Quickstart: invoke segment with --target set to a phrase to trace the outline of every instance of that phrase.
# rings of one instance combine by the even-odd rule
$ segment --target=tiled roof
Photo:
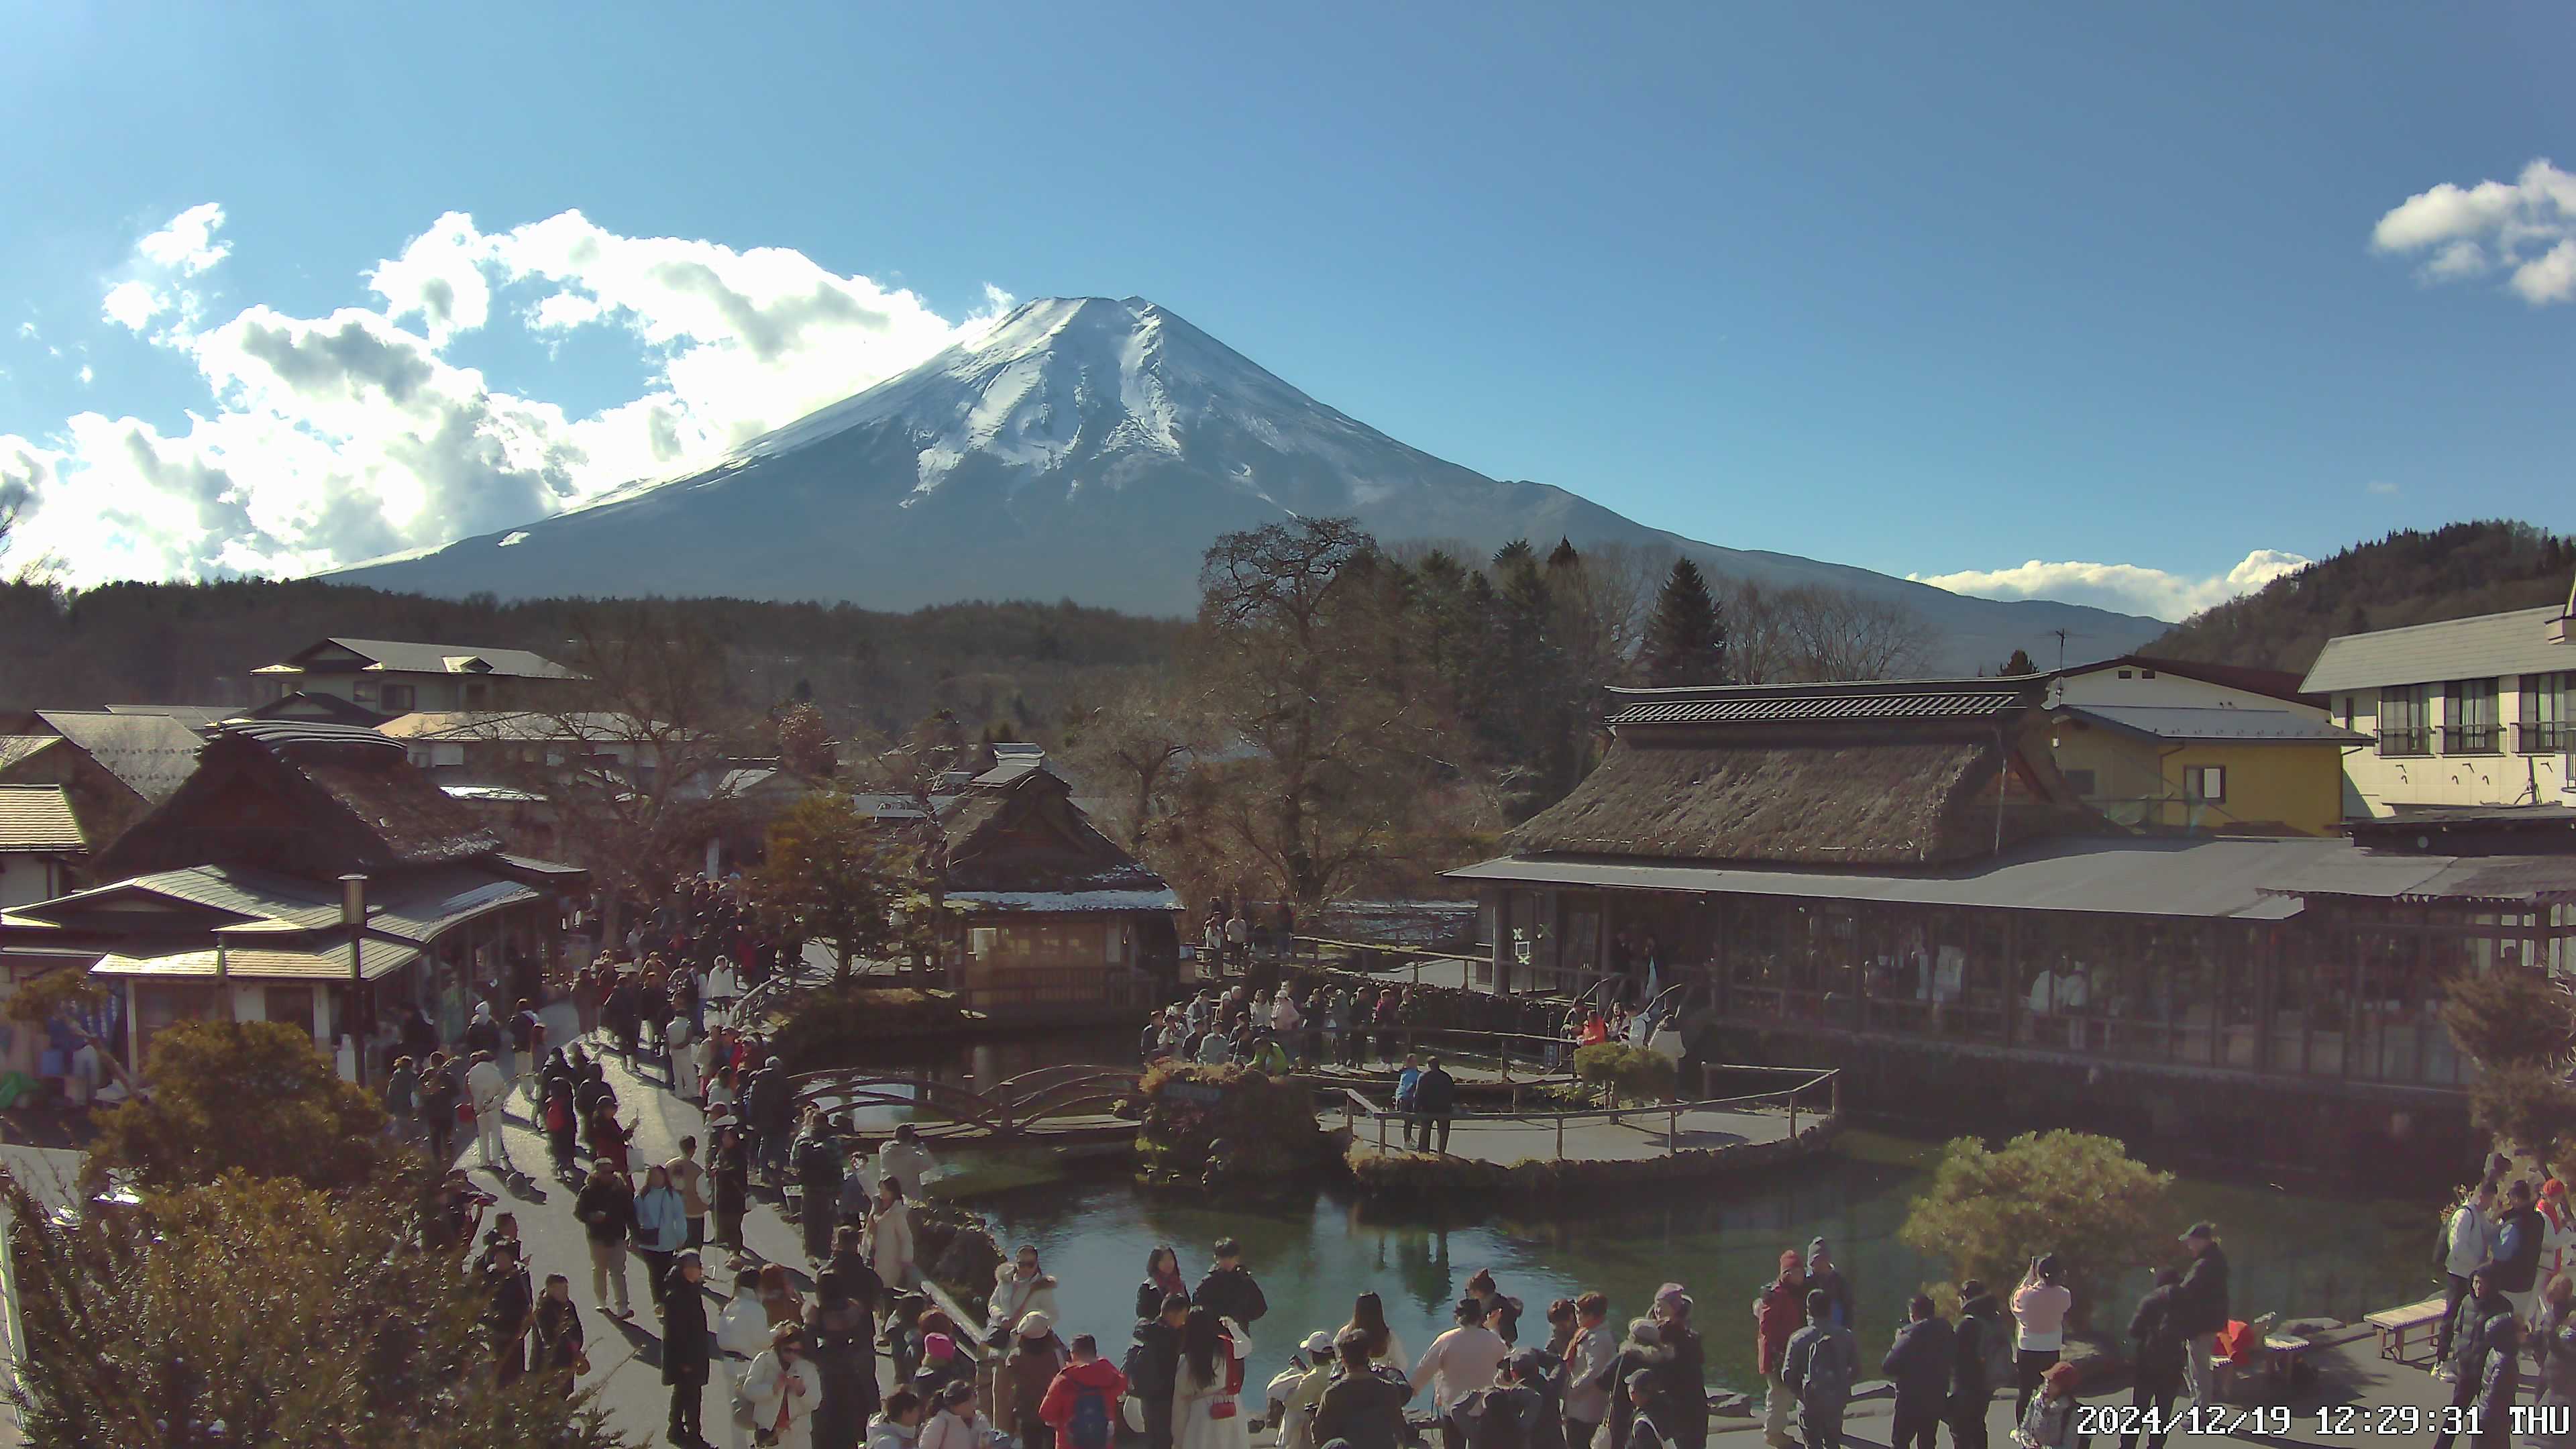
[[[2043,681],[2035,678],[2013,681],[1983,680],[1902,681],[1762,686],[1718,686],[1676,689],[1612,689],[1608,724],[1757,724],[1818,721],[1962,719],[1990,717],[2030,705],[2039,698]]]
[[[59,735],[0,735],[0,771],[4,771],[62,742]]]
[[[88,846],[63,786],[49,784],[0,784],[0,852],[84,852]]]
[[[149,804],[158,804],[171,796],[193,774],[206,741],[193,730],[165,714],[114,714],[103,711],[38,711],[37,717],[87,754]]]
[[[2363,690],[2389,686],[2576,670],[2576,644],[2556,644],[2549,639],[2549,624],[2565,615],[2556,605],[2333,638],[2325,644],[2302,685],[2310,694]]]

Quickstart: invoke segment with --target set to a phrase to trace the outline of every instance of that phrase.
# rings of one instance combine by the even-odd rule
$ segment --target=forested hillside
[[[2150,655],[2304,672],[2330,637],[2566,602],[2576,570],[2576,540],[2521,522],[2489,520],[2452,524],[2430,531],[2404,530],[2348,548],[2241,598],[2191,617],[2146,647]]]
[[[444,600],[317,581],[118,584],[64,597],[32,584],[0,585],[0,708],[91,707],[109,703],[249,704],[255,699],[250,671],[332,635],[524,648],[564,659],[582,600],[547,600],[500,604],[487,597]],[[1067,604],[967,603],[890,615],[849,606],[690,600],[687,616],[723,647],[739,702],[756,708],[792,695],[801,680],[838,729],[902,730],[933,710],[949,709],[972,729],[993,725],[1013,734],[1052,725],[1069,705],[1120,689],[1134,673],[1172,658],[1185,625]]]

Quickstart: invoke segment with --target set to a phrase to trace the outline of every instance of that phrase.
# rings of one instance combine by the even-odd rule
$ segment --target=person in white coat
[[[2479,1185],[2473,1196],[2460,1204],[2443,1223],[2440,1244],[2447,1283],[2446,1312],[2435,1331],[2434,1373],[2438,1376],[2446,1373],[2458,1304],[2469,1294],[2470,1280],[2477,1268],[2494,1257],[2501,1241],[2496,1209],[2497,1183],[2490,1178]]]
[[[503,1135],[506,1103],[511,1081],[494,1062],[491,1053],[477,1051],[466,1074],[465,1086],[475,1114],[479,1162],[484,1169],[515,1171]]]
[[[1252,1347],[1248,1334],[1237,1324],[1203,1307],[1193,1307],[1183,1327],[1173,1391],[1172,1433],[1175,1449],[1248,1449],[1250,1417],[1240,1403],[1242,1375]]]
[[[897,1180],[887,1176],[879,1181],[876,1210],[870,1215],[867,1231],[870,1263],[889,1290],[899,1291],[913,1286],[913,1235],[902,1187]]]
[[[1057,1279],[1042,1271],[1038,1249],[1030,1243],[1019,1246],[1013,1268],[999,1275],[988,1304],[987,1337],[992,1342],[1031,1311],[1045,1312],[1051,1321],[1060,1318],[1056,1295]]]
[[[1319,1331],[1309,1335],[1286,1369],[1272,1379],[1265,1398],[1280,1410],[1274,1420],[1278,1428],[1277,1449],[1316,1449],[1311,1415],[1335,1374],[1334,1334]]]
[[[743,1396],[751,1362],[768,1351],[771,1323],[759,1292],[759,1274],[754,1270],[737,1273],[732,1297],[720,1316],[715,1331],[717,1348],[726,1358],[726,1380],[735,1394]],[[728,1410],[725,1415],[729,1449],[748,1449],[752,1431]]]
[[[918,1449],[980,1449],[989,1442],[993,1427],[990,1420],[976,1409],[976,1387],[966,1379],[945,1384],[938,1392],[939,1408],[935,1414],[926,1413],[917,1439]]]
[[[783,1321],[771,1332],[769,1348],[753,1360],[743,1387],[752,1407],[754,1428],[769,1435],[777,1449],[811,1449],[811,1418],[821,1403],[823,1388],[821,1370],[806,1357],[808,1346],[803,1326]]]
[[[693,1101],[697,1098],[697,1061],[692,1042],[692,1030],[689,1018],[684,1012],[673,1015],[667,1026],[665,1037],[669,1066],[671,1091],[684,1100]]]
[[[901,1185],[905,1199],[918,1199],[922,1196],[926,1182],[936,1169],[935,1159],[919,1139],[918,1131],[911,1123],[898,1125],[894,1137],[881,1146],[877,1155],[876,1170],[879,1179],[892,1179]]]

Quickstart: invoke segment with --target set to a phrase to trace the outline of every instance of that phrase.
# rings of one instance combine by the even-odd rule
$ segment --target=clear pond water
[[[1896,1237],[1939,1152],[1938,1143],[1852,1131],[1833,1153],[1755,1181],[1718,1184],[1559,1218],[1459,1201],[1437,1209],[1372,1207],[1340,1187],[1305,1189],[1259,1205],[1216,1206],[1192,1197],[1143,1192],[1113,1170],[1031,1182],[1045,1170],[995,1163],[958,1184],[1025,1182],[973,1195],[1006,1243],[1034,1242],[1059,1282],[1065,1333],[1094,1332],[1111,1354],[1127,1341],[1135,1289],[1152,1246],[1174,1244],[1192,1281],[1208,1266],[1212,1241],[1237,1236],[1272,1308],[1255,1332],[1254,1382],[1266,1382],[1308,1332],[1341,1326],[1358,1291],[1378,1290],[1406,1347],[1417,1355],[1449,1323],[1448,1310],[1477,1268],[1487,1268],[1528,1310],[1523,1342],[1543,1341],[1546,1302],[1595,1287],[1609,1294],[1619,1322],[1643,1310],[1658,1284],[1678,1280],[1690,1290],[1708,1347],[1712,1389],[1756,1385],[1750,1303],[1784,1249],[1824,1235],[1855,1282],[1864,1346],[1873,1357],[1886,1348],[1908,1296],[1942,1273]],[[2176,1229],[2201,1217],[2221,1224],[2231,1255],[2238,1317],[2270,1311],[2350,1319],[2430,1292],[2432,1202],[2322,1196],[2185,1178],[2176,1184]],[[2146,1278],[2140,1273],[2097,1320],[2117,1329]]]

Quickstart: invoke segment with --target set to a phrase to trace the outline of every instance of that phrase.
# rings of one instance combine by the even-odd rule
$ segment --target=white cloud
[[[2400,485],[2386,480],[2372,480],[2365,485],[2365,492],[2375,496],[2397,496],[2401,491]]]
[[[94,369],[89,365],[85,364],[78,369],[78,380],[85,386],[91,384],[94,380]]]
[[[2427,255],[2417,274],[2428,283],[2457,281],[2505,270],[2507,287],[2533,306],[2576,300],[2576,177],[2543,158],[2530,161],[2513,183],[2489,180],[2467,188],[2445,182],[2415,195],[2382,216],[2373,229],[2373,248],[2396,255]]]
[[[2195,577],[2133,564],[2029,561],[2017,567],[1995,570],[1970,570],[1938,575],[1908,574],[1909,579],[1961,594],[2002,599],[2046,598],[2175,621],[2253,590],[2312,561],[2280,550],[2257,549],[2221,576]]]
[[[161,229],[140,238],[135,250],[145,262],[189,277],[205,272],[230,255],[230,243],[215,241],[214,234],[225,222],[225,213],[218,203],[203,203],[181,212]]]
[[[230,254],[220,205],[193,207],[141,241],[102,296],[104,315],[193,363],[209,397],[180,430],[85,411],[38,439],[0,433],[0,491],[27,497],[21,542],[64,560],[70,582],[231,572],[299,573],[502,528],[584,503],[628,482],[708,462],[731,446],[883,379],[989,324],[1011,298],[988,287],[985,309],[951,322],[909,292],[833,272],[796,251],[615,234],[574,211],[488,235],[463,213],[448,213],[363,278],[381,306],[345,306],[322,317],[297,317],[258,303],[217,324],[204,322],[203,279]],[[549,343],[586,327],[629,338],[648,370],[640,394],[576,417],[550,401],[505,391],[445,355],[457,337],[502,326]]]
[[[129,279],[112,286],[104,296],[102,310],[104,317],[138,333],[171,305],[168,299],[143,282]]]

